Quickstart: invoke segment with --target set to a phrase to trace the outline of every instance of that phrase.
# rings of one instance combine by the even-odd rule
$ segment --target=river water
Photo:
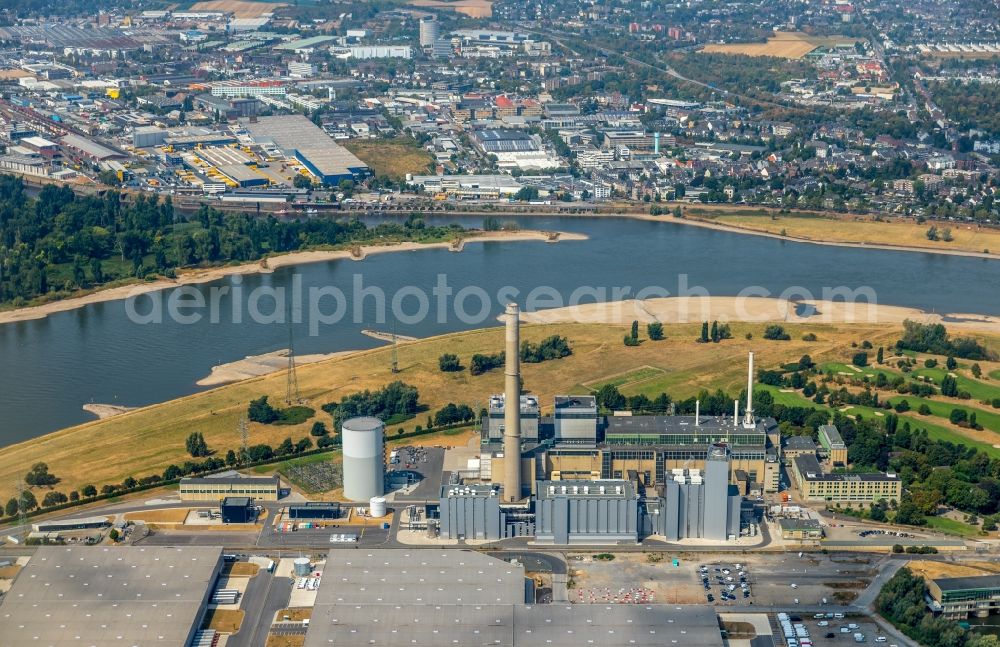
[[[0,447],[93,418],[80,407],[89,402],[135,406],[150,404],[199,391],[196,381],[209,374],[213,365],[288,347],[290,329],[297,354],[375,347],[383,343],[360,334],[363,328],[394,330],[401,335],[423,336],[492,325],[504,306],[496,292],[506,285],[520,290],[519,302],[535,287],[549,286],[566,301],[581,285],[607,289],[659,286],[676,295],[683,285],[704,287],[712,296],[735,296],[749,286],[758,286],[777,296],[791,286],[802,286],[821,299],[823,287],[872,288],[880,304],[906,306],[939,312],[1000,314],[1000,262],[989,260],[920,253],[819,246],[673,224],[620,219],[530,218],[521,221],[525,228],[583,232],[591,237],[585,241],[468,244],[462,254],[440,249],[374,255],[362,262],[338,261],[283,268],[271,274],[240,277],[243,296],[259,288],[288,288],[301,281],[302,304],[285,304],[299,323],[291,325],[252,321],[246,299],[239,299],[242,322],[233,321],[233,293],[218,296],[218,323],[213,323],[207,308],[198,323],[184,324],[165,316],[172,289],[157,296],[164,309],[163,323],[137,323],[127,314],[125,301],[98,303],[38,320],[0,325]],[[429,315],[420,321],[377,319],[376,297],[363,298],[355,318],[355,284],[360,280],[362,288],[380,287],[390,301],[396,295],[403,315],[415,315],[421,303],[413,293],[423,291],[429,299]],[[346,295],[346,316],[336,324],[325,325],[309,315],[309,289],[327,286]],[[455,317],[455,294],[474,285],[490,294],[489,312],[473,320]],[[452,292],[443,319],[437,316],[438,299],[431,291],[442,273]],[[213,288],[235,287],[232,278],[195,287],[209,302]],[[142,297],[133,305],[140,315],[152,312],[152,297]],[[481,310],[480,300],[471,295],[462,302],[471,315]],[[332,313],[338,301],[333,296],[321,302],[323,312]],[[271,313],[273,301],[265,296],[259,302],[262,313]]]

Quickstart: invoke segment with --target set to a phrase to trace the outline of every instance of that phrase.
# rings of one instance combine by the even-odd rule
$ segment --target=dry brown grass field
[[[225,633],[236,633],[239,629],[244,617],[244,610],[215,609],[209,609],[206,614],[202,627],[204,629],[213,629],[218,632]]]
[[[840,217],[806,214],[790,214],[739,212],[718,212],[709,207],[687,209],[690,216],[733,227],[776,234],[807,240],[861,244],[874,244],[980,253],[985,251],[1000,252],[1000,229],[980,228],[972,224],[953,222],[927,222],[919,224],[911,220],[878,221],[864,216]],[[927,231],[933,224],[940,232],[949,227],[953,240],[949,242],[942,240],[931,241],[927,237]]]
[[[523,366],[525,388],[538,395],[545,411],[550,411],[554,394],[587,393],[608,381],[614,381],[625,394],[669,392],[673,397],[688,397],[703,389],[721,388],[736,394],[745,384],[747,350],[757,353],[757,367],[769,367],[795,360],[807,352],[816,360],[850,361],[850,344],[867,339],[876,345],[888,345],[898,338],[900,326],[879,324],[785,326],[793,340],[776,343],[760,339],[765,324],[733,324],[734,339],[717,344],[696,344],[700,324],[665,325],[666,340],[626,348],[621,342],[627,327],[602,324],[554,324],[522,326],[522,339],[536,342],[555,333],[567,337],[574,353],[567,358]],[[185,438],[193,431],[202,432],[211,450],[220,455],[239,446],[238,422],[251,399],[267,394],[274,405],[281,405],[287,383],[282,371],[74,427],[6,448],[0,455],[0,498],[7,500],[16,481],[32,463],[43,460],[60,480],[55,489],[68,493],[87,484],[119,483],[128,476],[141,477],[191,459],[185,450]],[[396,378],[419,388],[420,402],[432,412],[451,401],[480,408],[491,393],[502,391],[502,372],[497,370],[475,377],[468,372],[442,373],[437,366],[441,353],[457,353],[466,368],[473,353],[495,353],[503,348],[503,329],[495,327],[401,344],[398,349],[399,374],[391,374],[391,348],[384,347],[301,367],[296,371],[301,394],[317,412],[316,418],[296,426],[250,424],[250,443],[279,444],[286,436],[296,440],[308,436],[313,420],[332,421],[319,406],[363,389],[377,389]],[[470,436],[444,433],[403,442],[463,444]],[[409,431],[417,424],[426,425],[426,413],[401,425]],[[805,331],[818,335],[815,343],[800,340]],[[399,425],[387,430],[392,439]]]
[[[770,56],[789,59],[799,59],[818,47],[825,46],[830,46],[843,42],[853,42],[853,39],[838,36],[816,37],[800,32],[777,32],[764,43],[742,43],[710,44],[705,46],[701,51],[708,53],[741,54],[751,56]]]
[[[285,5],[284,3],[256,2],[249,0],[206,0],[192,4],[190,11],[196,12],[201,11],[214,11],[231,12],[238,18],[257,18],[265,14],[273,13]]]
[[[377,175],[385,175],[397,180],[405,177],[407,173],[416,174],[422,174],[428,172],[428,167],[432,160],[431,155],[425,150],[416,146],[413,142],[402,140],[370,140],[356,139],[345,143],[344,146],[372,168]]]
[[[914,560],[907,563],[907,567],[917,575],[933,579],[937,578],[968,577],[1000,573],[1000,563],[994,562],[974,562],[952,563],[924,560]]]

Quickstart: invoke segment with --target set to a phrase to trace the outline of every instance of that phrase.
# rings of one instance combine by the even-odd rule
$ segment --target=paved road
[[[487,554],[493,557],[507,561],[515,559],[524,566],[526,571],[531,572],[550,573],[562,575],[567,574],[567,566],[564,558],[560,555],[538,552],[500,551],[492,551]]]
[[[275,577],[262,569],[250,581],[241,606],[245,613],[245,619],[240,631],[228,638],[227,647],[262,647],[265,643],[271,622],[277,612],[288,605],[292,583],[291,578]]]

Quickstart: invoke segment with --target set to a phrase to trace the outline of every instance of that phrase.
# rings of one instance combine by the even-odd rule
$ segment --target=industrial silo
[[[300,557],[295,559],[293,563],[295,576],[304,577],[311,575],[312,570],[310,560],[306,557]]]
[[[372,497],[369,502],[369,516],[373,518],[380,518],[386,516],[387,512],[386,503],[386,499],[381,496],[376,497]]]
[[[381,420],[373,417],[359,417],[346,420],[342,426],[343,480],[344,496],[349,500],[368,503],[372,497],[382,496],[384,492],[385,473],[384,456],[384,425]]]

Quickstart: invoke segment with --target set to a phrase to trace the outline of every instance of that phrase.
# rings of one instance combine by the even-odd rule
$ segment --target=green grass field
[[[914,369],[913,374],[922,377],[926,376],[933,380],[935,384],[940,384],[942,379],[950,373],[954,374],[960,391],[967,391],[975,400],[989,400],[1000,398],[1000,386],[995,386],[976,379],[965,376],[960,373],[949,371],[943,368],[930,368],[923,367]]]
[[[866,376],[871,380],[875,380],[878,374],[884,374],[888,380],[900,374],[900,372],[883,366],[874,366],[858,367],[844,363],[832,362],[826,362],[819,367],[822,373],[831,372],[835,375],[841,374],[845,378],[852,377],[857,379],[861,379]]]
[[[947,517],[935,516],[925,516],[927,527],[945,533],[965,537],[975,537],[980,536],[980,532],[979,528]]]
[[[996,433],[1000,433],[1000,414],[974,407],[945,401],[939,401],[903,395],[897,395],[887,399],[894,407],[899,401],[906,400],[913,412],[923,404],[927,405],[933,416],[948,419],[953,409],[960,409],[965,411],[967,415],[976,412],[977,422],[985,428]]]
[[[948,427],[928,421],[927,416],[921,416],[912,410],[900,416],[900,421],[910,421],[911,430],[922,429],[926,430],[928,437],[934,440],[944,441],[974,447],[985,453],[992,458],[1000,458],[1000,448],[993,447],[992,444],[970,438]],[[825,405],[819,405],[806,398],[799,392],[782,392],[776,387],[768,385],[760,385],[756,390],[766,390],[773,395],[775,403],[790,406],[814,407],[832,412],[831,408]],[[890,412],[881,409],[859,406],[849,406],[842,412],[853,417],[859,415],[866,418],[879,418]],[[911,400],[911,406],[914,410],[919,404],[915,406]],[[902,399],[906,396],[898,396]]]

